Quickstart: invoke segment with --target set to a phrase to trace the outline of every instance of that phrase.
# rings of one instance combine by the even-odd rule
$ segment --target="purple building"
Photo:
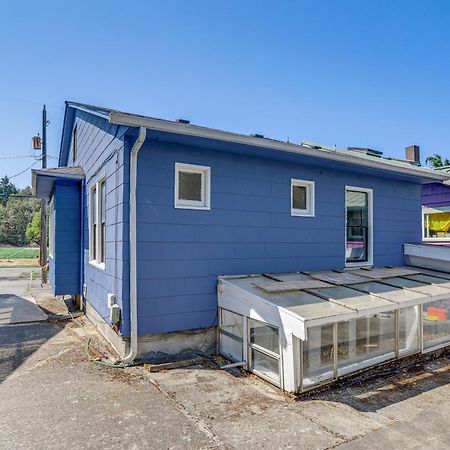
[[[423,241],[429,243],[450,243],[450,184],[442,183],[431,183],[422,186],[422,206],[423,228]],[[450,173],[450,167],[444,167],[437,170]]]

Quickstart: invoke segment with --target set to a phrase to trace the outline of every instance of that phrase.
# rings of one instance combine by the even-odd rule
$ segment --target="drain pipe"
[[[131,150],[130,159],[130,201],[129,205],[130,211],[129,225],[130,229],[129,237],[130,257],[130,339],[130,351],[128,355],[123,358],[123,361],[128,363],[134,360],[138,352],[138,324],[137,301],[137,247],[136,206],[137,170],[138,154],[146,138],[146,127],[139,127],[139,134]]]

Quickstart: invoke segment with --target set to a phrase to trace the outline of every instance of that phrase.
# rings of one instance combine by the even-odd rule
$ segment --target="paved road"
[[[95,333],[93,327],[87,323],[82,330],[79,323],[39,323],[0,326],[0,449],[92,449],[123,448],[128,449],[269,448],[325,449],[339,447],[358,449],[386,449],[391,448],[440,449],[447,448],[450,441],[450,358],[445,356],[412,369],[381,378],[335,389],[300,400],[287,397],[271,386],[253,377],[239,376],[218,370],[209,364],[159,373],[150,373],[138,367],[122,370],[104,368],[90,361],[85,352],[85,343],[79,335]]]

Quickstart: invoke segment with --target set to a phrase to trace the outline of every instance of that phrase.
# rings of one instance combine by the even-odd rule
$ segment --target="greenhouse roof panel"
[[[389,285],[375,281],[351,286],[354,289],[378,296],[389,301],[398,303],[401,308],[409,305],[414,305],[429,301],[431,300],[430,295],[405,289],[398,287]]]
[[[368,314],[386,310],[396,309],[397,307],[396,303],[381,298],[372,294],[363,292],[344,286],[335,286],[337,287],[316,289],[310,291],[332,302],[354,310],[360,313],[364,313]]]
[[[296,323],[300,323],[303,330],[307,327],[340,321],[362,316],[381,313],[443,299],[450,299],[450,274],[412,267],[404,268],[382,268],[377,276],[383,275],[383,278],[363,277],[359,273],[330,271],[257,275],[225,276],[219,278],[219,306],[233,310],[241,310],[241,314],[252,311],[262,320],[276,325],[284,314]],[[387,273],[404,275],[384,278]],[[325,287],[310,287],[319,285],[319,280]]]

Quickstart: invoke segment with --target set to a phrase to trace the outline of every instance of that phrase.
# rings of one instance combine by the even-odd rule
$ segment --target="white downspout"
[[[130,351],[128,355],[123,358],[124,362],[132,362],[138,353],[138,324],[137,301],[137,249],[136,205],[137,171],[138,154],[146,138],[146,127],[139,127],[139,134],[131,150],[130,159],[130,204],[129,202],[130,212],[129,224],[130,230],[129,240],[130,252],[130,326],[131,330],[130,337]]]

